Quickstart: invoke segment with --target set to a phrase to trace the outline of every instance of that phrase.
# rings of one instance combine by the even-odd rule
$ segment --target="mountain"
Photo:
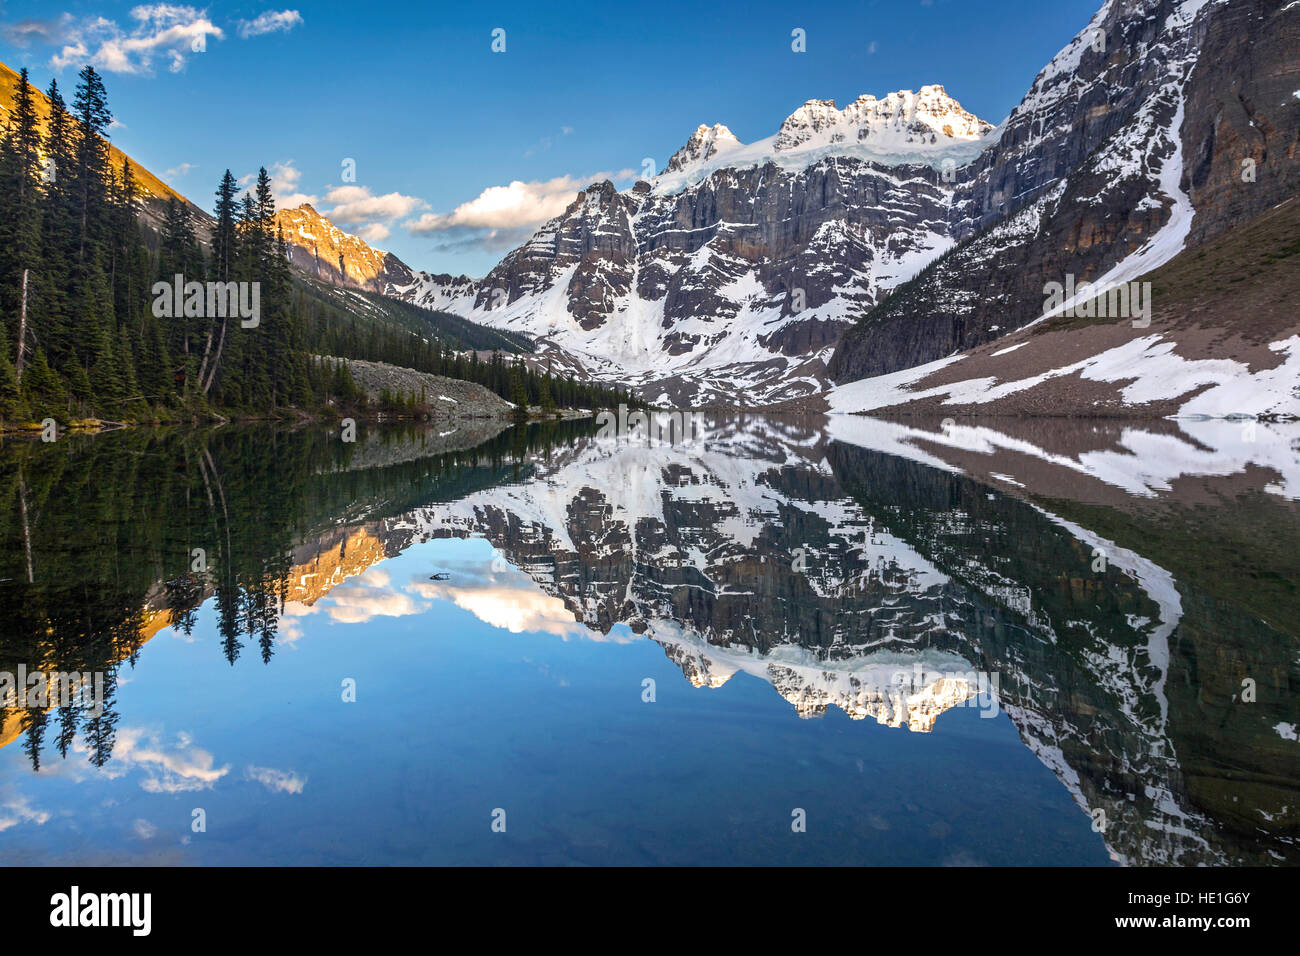
[[[1292,254],[1283,240],[1254,258],[1233,233],[1280,236],[1276,216],[1300,181],[1300,8],[1261,0],[1109,0],[1040,73],[1010,116],[996,128],[965,110],[941,85],[859,97],[841,109],[831,100],[808,100],[771,135],[746,145],[722,123],[700,124],[658,174],[621,191],[608,181],[594,183],[481,279],[425,273],[343,231],[309,205],[277,213],[297,269],[316,280],[446,314],[536,341],[538,361],[573,375],[629,385],[642,397],[667,405],[780,405],[807,401],[839,413],[897,406],[989,413],[1145,413],[1182,396],[1167,380],[1251,398],[1213,405],[1214,413],[1295,414],[1299,399],[1283,387],[1300,328],[1279,304]],[[1048,289],[1119,286],[1159,278],[1140,310],[1141,323],[1086,322],[1091,294],[1053,302]],[[1194,296],[1182,277],[1212,273],[1222,280]],[[1158,372],[1144,401],[1125,380]],[[1133,367],[1141,355],[1166,358]]]
[[[917,367],[846,383],[825,397],[831,411],[853,413],[891,409],[937,416],[1070,414],[1115,417],[1300,417],[1300,328],[1293,305],[1300,296],[1300,198],[1291,198],[1243,225],[1179,255],[1141,278],[1150,285],[1151,320],[1140,328],[1101,309],[1101,298],[1090,304],[1087,315],[1059,315],[1038,320],[1004,337]]]
[[[161,224],[166,202],[172,198],[187,203],[192,213],[204,221],[210,218],[204,212],[167,184],[159,177],[110,143],[109,148],[111,168],[119,174],[126,161],[131,163],[133,175],[140,193],[140,210],[147,224],[157,227]],[[9,123],[18,89],[20,74],[0,62],[0,128],[6,127]],[[44,134],[50,111],[49,101],[44,92],[33,87],[33,102],[41,129]],[[70,91],[64,90],[65,98]]]
[[[468,277],[418,273],[392,253],[374,248],[361,238],[343,231],[310,204],[305,203],[297,207],[277,210],[276,223],[283,231],[289,250],[291,263],[303,274],[331,284],[361,289],[385,295],[395,295],[408,301],[414,297],[405,293],[418,284],[437,284],[448,290],[447,302],[427,297],[418,303],[420,307],[437,311],[474,286]]]
[[[722,124],[700,125],[658,175],[620,192],[609,182],[595,183],[478,282],[419,273],[392,294],[535,337],[543,355],[591,376],[628,382],[645,398],[668,404],[774,404],[831,391],[833,386],[922,366],[995,342],[1043,316],[1049,284],[1128,283],[1258,218],[1296,193],[1300,169],[1300,5],[1251,0],[1110,0],[1039,74],[1020,103],[996,130],[964,109],[939,86],[859,98],[840,110],[831,100],[810,100],[789,116],[775,134],[747,146]],[[1249,365],[1253,346],[1238,348],[1227,317],[1200,338],[1224,340],[1187,353]],[[1055,393],[1038,410],[1095,412],[1094,399]],[[854,410],[852,397],[832,401],[834,410]],[[1028,352],[1003,362],[1008,376]]]
[[[308,203],[295,208],[277,210],[275,217],[277,226],[282,230],[289,249],[290,262],[303,273],[332,284],[355,287],[382,293],[391,286],[411,283],[413,279],[412,271],[399,259],[390,253],[374,249],[359,237],[343,232]]]
[[[701,124],[683,147],[668,160],[667,171],[677,172],[710,159],[722,152],[728,152],[742,145],[730,130],[721,124],[716,124],[711,127]]]
[[[698,127],[660,175],[619,192],[610,181],[596,183],[477,283],[452,289],[436,277],[423,277],[400,295],[537,338],[540,352],[566,356],[589,375],[629,382],[643,397],[673,404],[779,400],[821,390],[831,349],[843,331],[886,293],[952,244],[946,233],[953,167],[976,156],[992,127],[968,113],[938,85],[860,98],[840,111],[832,101],[810,100],[789,116],[774,135],[746,146],[722,124]]]
[[[428,298],[417,304],[401,293],[421,281],[437,280],[454,289],[458,281],[469,285],[473,280],[417,274],[394,254],[373,248],[361,238],[343,231],[308,203],[294,208],[277,210],[274,218],[286,241],[290,262],[302,278],[299,284],[305,294],[335,313],[382,325],[401,328],[426,337],[433,335],[449,345],[482,351],[501,350],[507,353],[531,352],[533,346],[525,336],[475,323],[445,310],[445,304]]]
[[[1219,401],[1192,403],[1197,414],[1300,414],[1300,397],[1282,385],[1296,379],[1300,325],[1282,304],[1297,250],[1270,219],[1300,188],[1300,5],[1251,0],[1141,0],[1106,3],[1082,32],[1042,71],[993,144],[964,175],[953,197],[950,231],[958,246],[892,295],[844,336],[831,363],[831,376],[843,386],[830,401],[841,412],[909,403],[966,381],[942,405],[997,411],[1140,409],[1214,385],[1221,386]],[[1140,279],[1152,283],[1151,315],[1098,313],[1091,292],[1060,303],[1048,297],[1050,283],[1125,288]],[[1036,328],[1000,349],[988,345],[1033,322]],[[1269,244],[1256,250],[1232,236],[1242,228]],[[1221,272],[1217,285],[1191,294],[1191,282]]]

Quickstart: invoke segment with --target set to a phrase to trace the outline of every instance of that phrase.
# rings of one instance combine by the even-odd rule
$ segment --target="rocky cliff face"
[[[355,287],[383,293],[392,287],[410,283],[413,279],[412,270],[391,253],[371,248],[365,241],[340,229],[306,203],[295,208],[276,210],[276,224],[283,231],[292,264],[307,275],[332,284]]]
[[[533,335],[547,348],[570,354],[591,374],[618,377],[651,398],[673,403],[748,402],[795,397],[821,388],[831,347],[848,324],[950,243],[945,234],[955,157],[970,158],[991,127],[965,111],[937,85],[882,97],[864,96],[840,111],[832,101],[811,101],[792,114],[773,137],[743,145],[723,125],[701,126],[670,160],[663,174],[621,193],[607,181],[583,191],[567,210],[503,260],[474,290],[455,295],[435,276],[400,291],[417,304],[437,303],[476,320]]]
[[[1300,10],[1261,0],[1109,0],[1086,27],[1042,72],[1003,128],[997,143],[965,170],[953,198],[949,232],[960,244],[845,334],[830,366],[833,379],[844,382],[913,367],[993,340],[1043,315],[1047,282],[1128,282],[1168,261],[1177,253],[1223,233],[1293,194],[1300,169],[1300,99],[1291,92],[1300,84]],[[1243,177],[1244,161],[1255,164]]]
[[[742,145],[730,130],[722,124],[716,124],[711,127],[701,124],[683,147],[671,157],[667,165],[668,172],[679,172],[693,165],[707,161],[722,152],[729,151]]]

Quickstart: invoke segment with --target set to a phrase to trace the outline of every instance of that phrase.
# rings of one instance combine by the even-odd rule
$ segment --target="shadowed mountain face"
[[[163,628],[203,636],[205,615],[215,611],[214,666],[294,668],[293,657],[274,656],[280,627],[394,558],[440,539],[483,537],[498,551],[490,574],[449,572],[420,583],[419,596],[464,608],[496,627],[658,644],[691,684],[720,694],[739,674],[765,682],[792,706],[791,719],[824,717],[834,710],[903,731],[941,734],[954,707],[1008,715],[1022,742],[1058,777],[1118,862],[1134,864],[1269,864],[1298,861],[1300,758],[1293,722],[1300,649],[1289,543],[1300,538],[1294,491],[1295,446],[1260,441],[1250,455],[1213,458],[1214,439],[1159,425],[1027,435],[978,436],[863,421],[855,433],[832,441],[819,422],[719,420],[700,441],[673,445],[595,436],[590,426],[507,431],[481,447],[459,450],[424,434],[373,432],[351,447],[320,433],[217,433],[207,439],[108,437],[59,450],[32,445],[8,456],[1,475],[5,633],[0,660],[84,670],[150,665],[143,641]],[[8,714],[6,739],[49,762],[60,740],[83,733],[103,766],[112,761],[115,708],[92,723],[60,710]],[[90,499],[111,535],[69,539],[68,488],[99,474]],[[1170,462],[1161,491],[1140,495],[1125,458],[1143,442],[1162,442]],[[370,599],[390,607],[411,596],[396,585],[372,582]],[[191,570],[192,547],[212,547],[206,573]],[[1239,547],[1265,526],[1278,546]],[[483,699],[509,707],[485,685]],[[123,490],[148,486],[148,499]]]
[[[1267,0],[1130,0],[1104,3],[1092,20],[1043,70],[1001,129],[997,143],[965,170],[951,202],[950,231],[957,245],[843,335],[829,364],[829,375],[840,384],[929,363],[1000,339],[1046,314],[1045,286],[1069,276],[1106,284],[1131,281],[1246,223],[1296,194],[1300,101],[1294,95],[1300,62],[1296,55],[1300,24],[1297,8]],[[1207,318],[1230,332],[1250,330],[1250,315]]]

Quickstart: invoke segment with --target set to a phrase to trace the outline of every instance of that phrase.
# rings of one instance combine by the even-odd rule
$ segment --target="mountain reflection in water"
[[[5,708],[0,746],[0,860],[23,851],[26,830],[47,832],[75,818],[75,787],[63,812],[42,810],[40,783],[61,776],[126,788],[120,765],[153,763],[157,771],[138,786],[152,792],[219,790],[233,775],[182,739],[179,757],[134,722],[130,685],[147,679],[159,633],[203,645],[210,668],[278,668],[293,681],[295,641],[319,620],[362,634],[346,653],[361,656],[380,622],[416,622],[436,607],[453,607],[503,633],[657,646],[695,688],[730,688],[739,673],[766,683],[793,720],[834,714],[935,737],[958,712],[976,718],[968,733],[990,734],[1004,720],[1075,804],[1071,846],[1093,841],[1120,864],[1274,864],[1300,861],[1300,757],[1293,696],[1300,673],[1296,563],[1299,456],[1294,427],[1262,424],[1246,443],[1238,423],[1023,423],[995,428],[939,423],[742,418],[717,420],[703,442],[677,446],[598,438],[591,422],[534,425],[490,435],[373,428],[352,445],[321,429],[223,428],[208,432],[130,431],[47,444],[11,441],[0,454],[0,670],[106,672],[106,705],[98,715],[76,704]],[[302,794],[307,783],[292,772],[251,765],[244,776],[274,793]],[[594,860],[624,861],[613,824],[591,824]],[[973,766],[966,785],[996,800],[997,768]],[[512,770],[538,787],[561,788],[528,755]],[[286,702],[238,700],[264,722],[291,713]],[[450,772],[471,775],[494,756],[462,753]],[[446,720],[435,701],[411,699],[395,708]],[[340,827],[338,802],[315,808],[316,827]],[[390,671],[402,663],[376,639],[373,658]],[[216,716],[180,711],[197,736]],[[592,698],[589,721],[620,720]],[[515,716],[542,725],[561,716],[533,711]],[[511,708],[486,685],[482,707]],[[895,846],[888,862],[926,862]],[[425,861],[477,859],[470,850]],[[490,552],[451,545],[478,538]],[[1008,815],[1018,778],[1006,777]],[[855,825],[888,830],[874,815]],[[398,852],[365,862],[408,861]],[[756,749],[791,746],[757,738]],[[919,803],[901,782],[899,800]]]

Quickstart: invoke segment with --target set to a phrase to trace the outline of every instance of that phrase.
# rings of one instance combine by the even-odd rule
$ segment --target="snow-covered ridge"
[[[939,168],[969,163],[991,140],[994,126],[968,112],[938,84],[923,86],[920,91],[898,90],[879,98],[865,93],[840,111],[833,100],[809,100],[787,117],[776,134],[747,145],[740,142],[725,125],[700,126],[684,147],[671,158],[664,172],[652,180],[655,193],[675,193],[723,168],[746,168],[771,162],[790,172],[799,170],[830,156],[852,157],[885,165],[926,164]]]
[[[711,127],[701,124],[682,148],[670,158],[666,169],[671,172],[681,170],[694,163],[700,162],[743,145],[727,127],[721,124],[716,124]]]

